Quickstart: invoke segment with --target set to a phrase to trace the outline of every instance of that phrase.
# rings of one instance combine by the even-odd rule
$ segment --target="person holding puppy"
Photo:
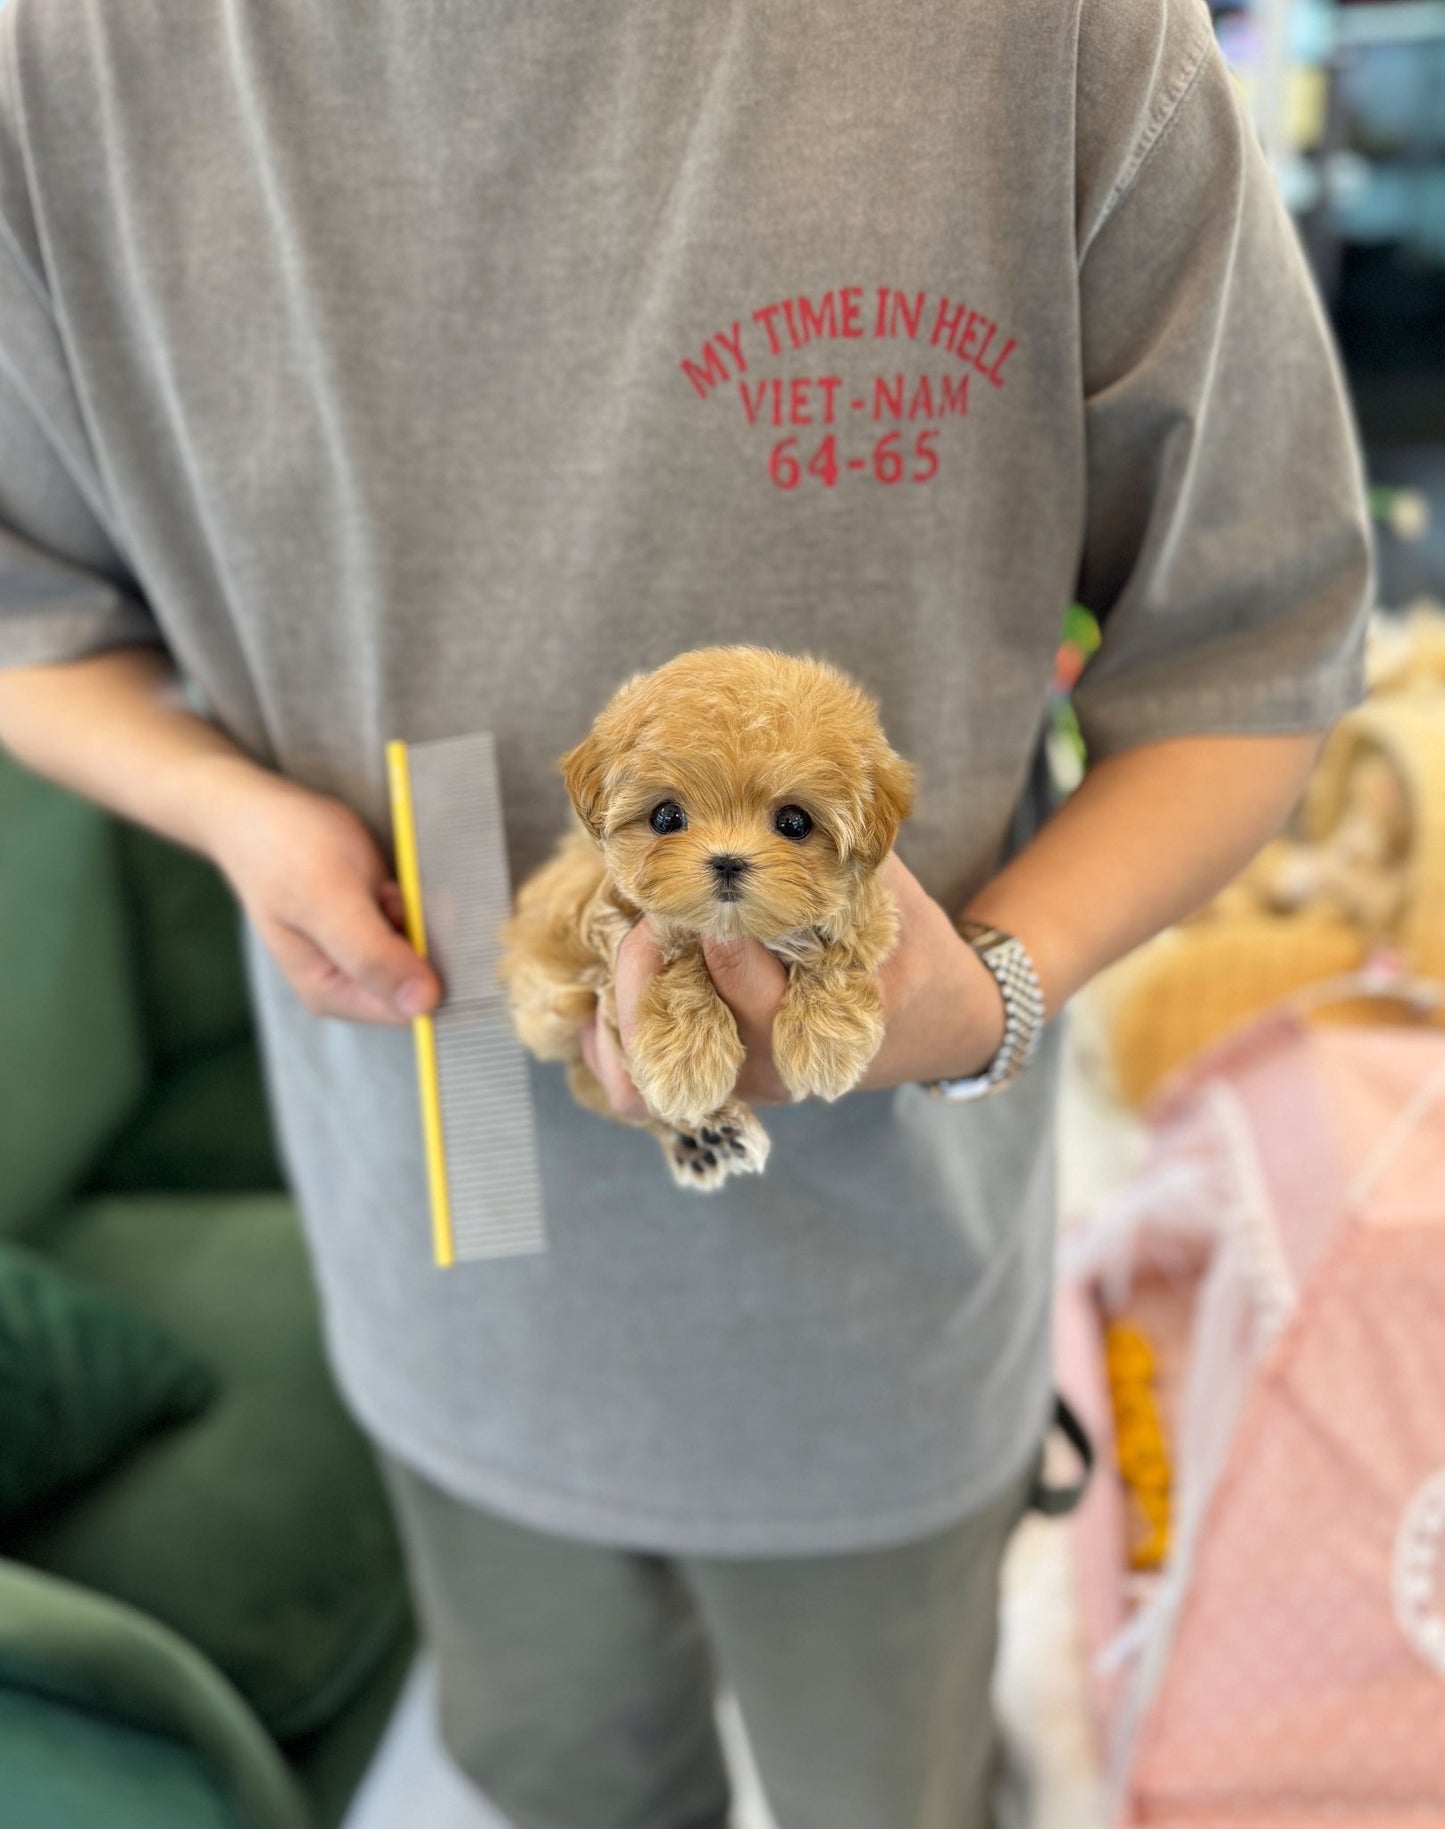
[[[731,1801],[711,1708],[719,1682],[736,1693],[778,1829],[984,1829],[998,1749],[988,1698],[1001,1554],[1032,1493],[1051,1402],[1049,1334],[1060,1013],[1092,974],[1211,895],[1284,823],[1328,726],[1362,698],[1372,556],[1360,454],[1335,350],[1294,231],[1199,0],[1052,0],[1006,13],[984,0],[798,9],[527,5],[92,9],[73,0],[10,0],[0,11],[0,740],[24,763],[212,857],[237,895],[273,1110],[317,1271],[334,1373],[382,1457],[440,1679],[441,1730],[454,1758],[518,1829],[722,1829]],[[548,856],[568,813],[557,765],[622,679],[685,651],[735,642],[829,659],[876,697],[890,743],[919,770],[916,803],[882,869],[899,907],[898,944],[876,973],[884,1038],[857,1089],[792,1101],[771,1053],[787,968],[754,938],[707,943],[705,964],[745,1048],[736,1096],[766,1110],[771,1160],[701,1200],[674,1185],[648,1136],[579,1108],[554,1064],[531,1069],[550,1251],[438,1273],[431,1265],[409,1020],[442,989],[403,939],[385,796],[384,742],[492,730],[513,883]],[[1074,693],[1091,765],[1079,790],[1050,816],[1039,744],[1061,618],[1074,597],[1099,614],[1104,638]],[[617,1022],[584,1042],[614,1110],[641,1115],[625,1052],[661,956],[641,921],[618,951]]]

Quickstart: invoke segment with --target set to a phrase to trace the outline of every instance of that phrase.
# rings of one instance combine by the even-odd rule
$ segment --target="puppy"
[[[656,1120],[642,1121],[659,1139],[677,1184],[710,1192],[734,1174],[762,1170],[770,1142],[754,1113],[732,1094],[745,1055],[734,1018],[707,975],[701,940],[753,936],[788,966],[788,983],[771,1032],[775,1062],[792,1096],[835,1099],[855,1085],[882,1043],[883,1023],[874,973],[897,939],[897,910],[878,872],[914,802],[915,772],[884,740],[874,700],[836,667],[813,658],[737,644],[690,651],[623,684],[585,738],[559,761],[577,819],[551,859],[522,885],[503,933],[502,975],[521,1042],[540,1059],[565,1061],[570,1090],[584,1107],[613,1118],[604,1089],[584,1063],[579,1035],[595,1009],[617,1039],[614,966],[619,944],[639,915],[649,916],[664,962],[643,997],[627,1066]]]

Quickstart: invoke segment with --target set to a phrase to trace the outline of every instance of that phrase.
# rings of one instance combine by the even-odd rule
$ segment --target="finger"
[[[882,878],[893,896],[899,919],[895,942],[879,966],[876,974],[884,1009],[885,1021],[891,1021],[894,1011],[910,994],[915,964],[920,955],[920,943],[931,938],[937,941],[939,926],[952,929],[952,923],[943,907],[928,892],[895,852],[890,852],[881,869]]]
[[[385,916],[398,931],[406,933],[406,914],[404,897],[399,883],[392,879],[384,882],[378,887],[377,898]]]
[[[395,1026],[405,1025],[410,1019],[396,1008],[394,1003],[347,976],[311,939],[282,922],[268,923],[262,934],[289,983],[314,1015]]]
[[[720,997],[733,1012],[746,1047],[750,1037],[769,1037],[773,1019],[781,1003],[788,980],[787,969],[777,957],[753,937],[736,940],[703,940],[704,962]]]
[[[597,1021],[594,1036],[598,1076],[604,1087],[613,1110],[620,1116],[639,1118],[648,1116],[648,1109],[630,1076],[626,1061],[608,1023]]]
[[[312,924],[307,935],[344,975],[379,998],[393,1004],[406,1018],[432,1009],[439,999],[440,984],[432,967],[420,958],[408,941],[390,925],[373,891],[359,879],[345,877],[329,889],[323,916]]]
[[[905,879],[916,881],[913,874],[903,862],[896,851],[890,850],[880,866],[880,874],[885,883],[896,890],[901,886]]]
[[[585,1065],[594,1078],[601,1079],[597,1051],[596,1033],[597,1029],[597,1019],[594,1013],[579,1032],[579,1045]]]
[[[662,954],[650,925],[640,918],[624,938],[618,950],[615,968],[615,991],[618,1025],[623,1050],[630,1051],[636,1033],[638,1005],[649,982],[662,968]]]
[[[932,899],[919,881],[898,856],[896,852],[890,852],[880,868],[881,879],[892,892],[900,910],[906,913],[917,908]]]

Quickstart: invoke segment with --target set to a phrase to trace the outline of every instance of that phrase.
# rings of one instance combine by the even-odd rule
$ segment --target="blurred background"
[[[1442,448],[1445,444],[1445,7],[1436,0],[1355,0],[1271,0],[1267,3],[1213,7],[1221,44],[1243,90],[1303,240],[1344,356],[1381,514],[1382,604],[1396,609],[1445,595],[1445,517],[1442,513]],[[1394,489],[1418,490],[1420,499],[1393,500]]]
[[[1097,978],[1074,1003],[1063,1113],[1057,1373],[1099,1448],[1099,1468],[1084,1510],[1061,1531],[1032,1520],[1014,1540],[998,1695],[1014,1748],[1015,1820],[1045,1829],[1397,1827],[1445,1822],[1445,1024],[1445,7],[1436,0],[1261,0],[1212,7],[1217,34],[1299,231],[1344,360],[1364,449],[1380,566],[1367,701],[1334,728],[1287,828],[1211,902]],[[1071,792],[1085,763],[1067,692],[1097,638],[1091,618],[1074,608],[1060,655],[1048,762],[1056,798]]]
[[[1097,1477],[1077,1518],[1024,1525],[1009,1556],[998,1699],[1010,1746],[1004,1829],[1419,1829],[1445,1823],[1445,851],[1445,0],[1264,0],[1212,7],[1219,38],[1294,218],[1342,351],[1364,446],[1380,563],[1368,700],[1333,730],[1290,823],[1220,895],[1100,977],[1071,1004],[1060,1138],[1059,1379],[1097,1443]],[[0,1812],[0,1829],[395,1829],[502,1829],[454,1778],[436,1744],[392,1527],[369,1455],[326,1374],[306,1259],[270,1132],[229,896],[208,864],[0,760],[0,1021]],[[1077,606],[1063,627],[1044,759],[1055,804],[1075,788],[1087,763],[1068,696],[1098,632]],[[722,1717],[743,1784],[742,1829],[768,1825],[727,1700]]]

